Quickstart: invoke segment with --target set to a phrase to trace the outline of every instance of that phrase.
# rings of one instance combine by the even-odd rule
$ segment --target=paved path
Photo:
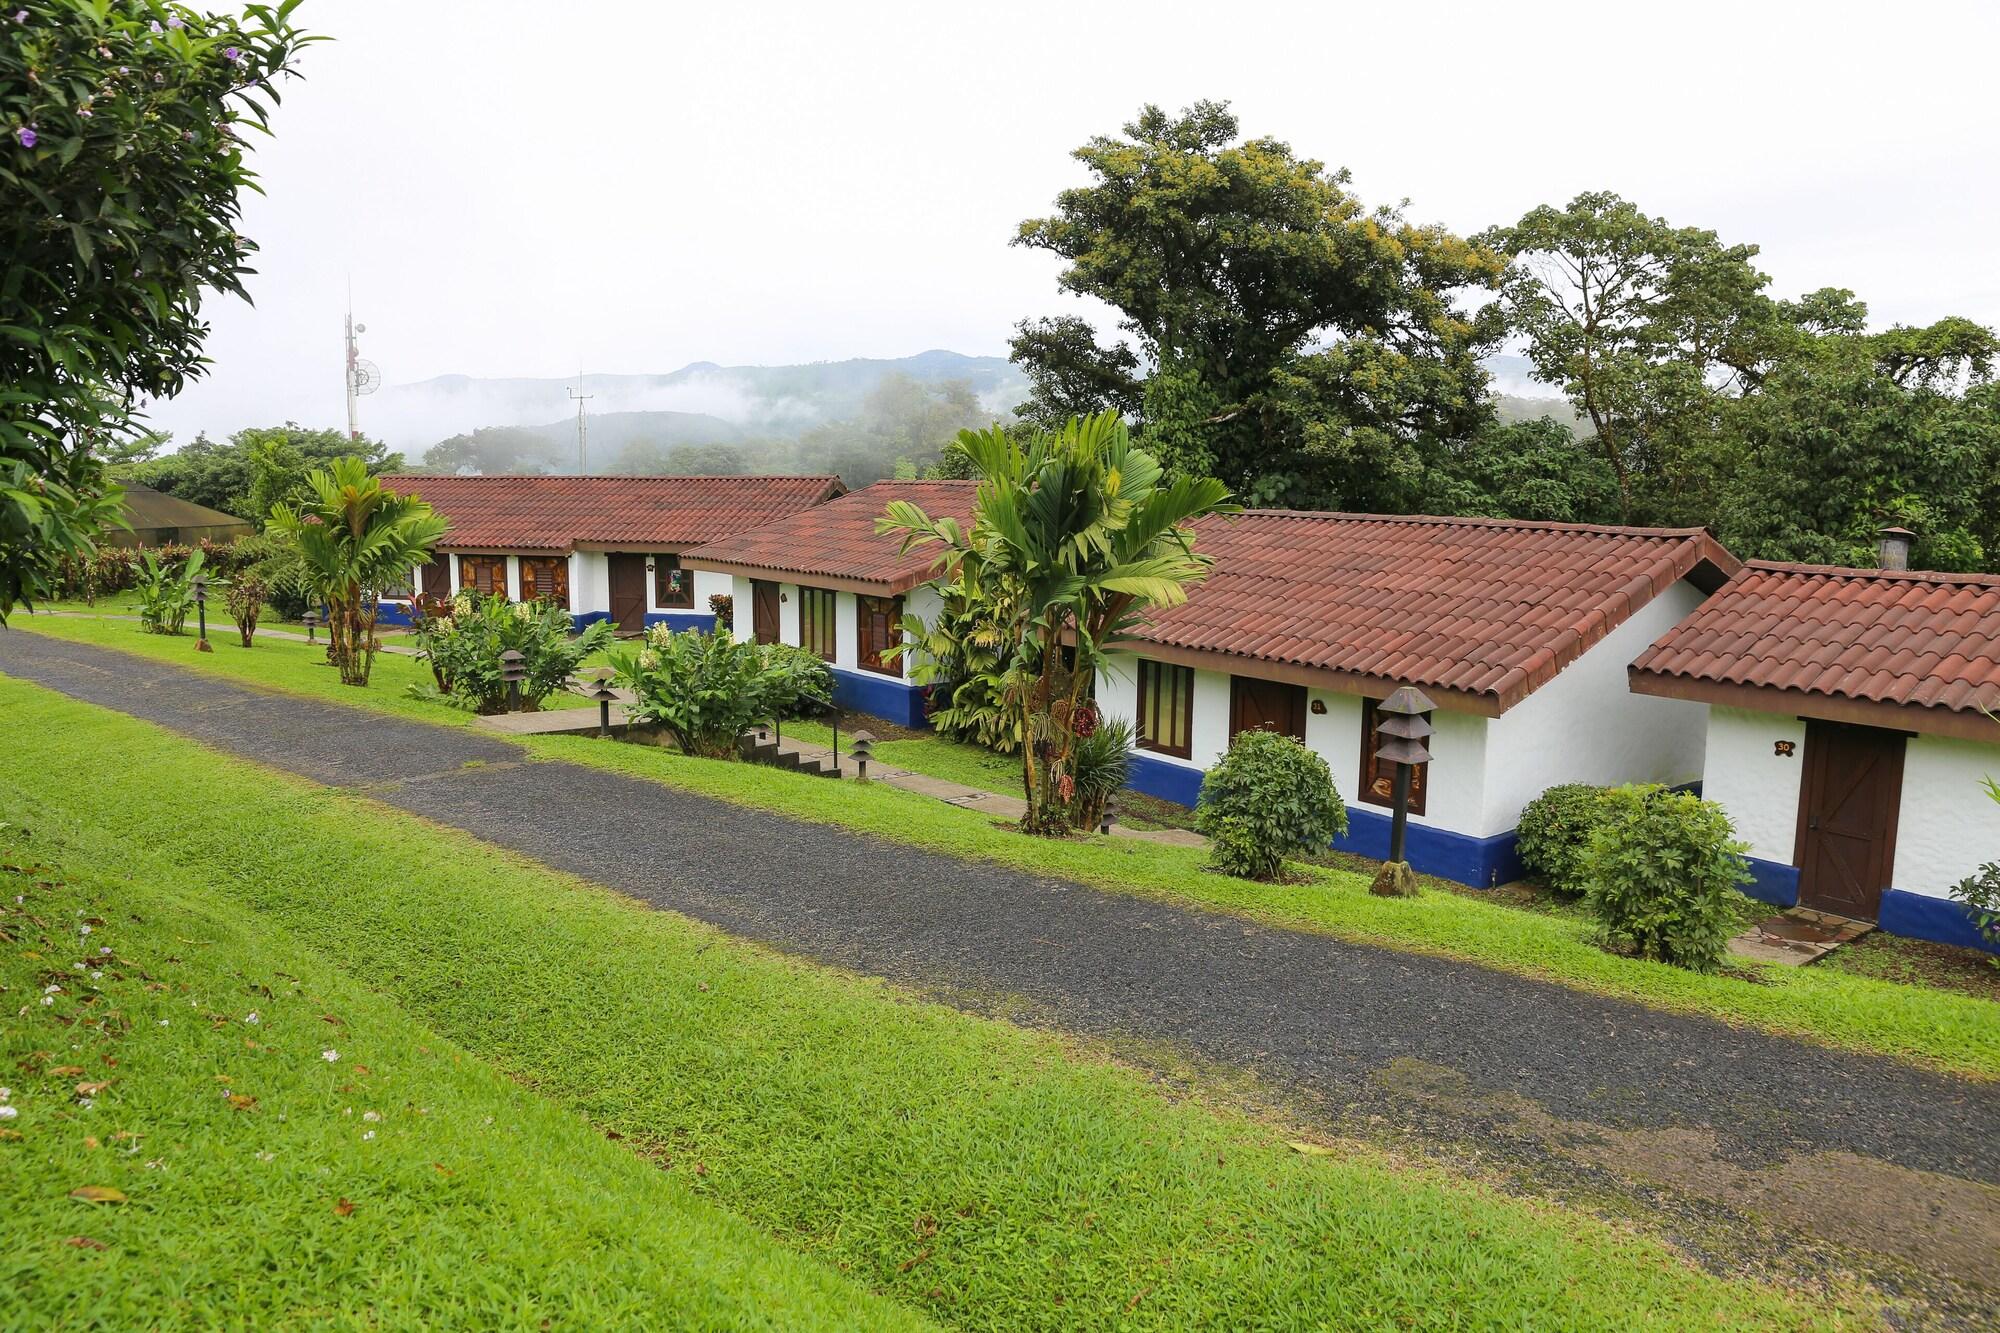
[[[30,633],[0,631],[0,670],[179,730],[217,747],[327,783],[370,786],[373,797],[733,932],[845,968],[920,986],[952,1000],[1100,1037],[1169,1043],[1202,1059],[1249,1068],[1302,1098],[1338,1127],[1400,1131],[1581,1188],[1606,1177],[1671,1191],[1674,1204],[1738,1218],[1747,1210],[1843,1244],[1976,1275],[2000,1249],[2000,1087],[1963,1082],[1881,1058],[1847,1054],[1458,963],[1250,923],[1231,915],[1169,906],[796,822],[593,768],[559,763],[509,764],[523,753],[503,738],[355,713],[336,705],[266,693],[146,659]]]

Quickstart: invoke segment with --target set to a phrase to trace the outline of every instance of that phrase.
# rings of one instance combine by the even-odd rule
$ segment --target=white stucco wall
[[[1949,887],[1990,861],[2000,861],[2000,806],[1983,790],[1986,777],[2000,778],[2000,744],[1920,735],[1911,738],[1907,745],[1892,884],[1897,890],[1946,898]]]
[[[709,600],[712,595],[733,595],[734,582],[730,575],[698,569],[694,574],[694,610],[706,616],[710,611]],[[668,609],[653,604],[653,609],[658,610]]]
[[[1484,836],[1515,829],[1522,808],[1550,786],[1574,781],[1609,786],[1635,782],[1687,783],[1703,777],[1707,706],[1631,693],[1626,666],[1702,602],[1701,592],[1682,580],[1661,593],[1545,685],[1489,724],[1487,788],[1478,822]]]
[[[1722,806],[1735,825],[1738,837],[1749,844],[1751,856],[1783,865],[1792,864],[1796,846],[1796,830],[1805,753],[1805,723],[1795,715],[1713,707],[1707,723],[1702,795]],[[1778,742],[1791,742],[1793,752],[1789,757],[1776,754]]]
[[[835,666],[850,671],[859,670],[858,657],[858,604],[856,595],[849,592],[835,592]]]
[[[608,612],[610,607],[608,580],[608,558],[601,552],[577,551],[570,556],[569,572],[570,609],[573,613]]]
[[[798,585],[786,583],[779,586],[779,620],[778,633],[780,642],[792,646],[801,645],[800,598]]]

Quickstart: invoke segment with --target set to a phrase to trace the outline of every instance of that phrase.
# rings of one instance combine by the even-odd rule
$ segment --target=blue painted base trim
[[[714,630],[716,618],[713,612],[685,611],[650,612],[643,618],[647,628],[660,624],[667,624],[675,633],[688,631],[707,632]]]
[[[407,603],[378,602],[377,609],[377,624],[404,627],[408,627],[412,622],[410,608]]]
[[[1797,867],[1746,856],[1753,879],[1741,888],[1746,895],[1782,908],[1788,908],[1797,905],[1800,871]]]
[[[927,693],[925,687],[869,672],[832,668],[834,705],[844,712],[862,712],[911,729],[927,729],[929,725],[926,709]]]
[[[1412,867],[1420,872],[1475,887],[1492,887],[1521,877],[1514,830],[1483,839],[1413,822],[1407,826],[1405,852]],[[1128,786],[1146,794],[1192,807],[1198,801],[1203,777],[1202,770],[1136,750],[1128,763]],[[1392,818],[1372,808],[1350,805],[1348,809],[1349,833],[1334,844],[1335,848],[1380,860],[1388,855]]]
[[[1967,907],[1953,900],[1892,889],[1885,890],[1879,909],[1878,928],[1892,934],[1992,952],[2000,954],[2000,946],[1984,938],[1978,930]]]

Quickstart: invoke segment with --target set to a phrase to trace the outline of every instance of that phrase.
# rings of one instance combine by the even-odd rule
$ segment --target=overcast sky
[[[484,376],[668,371],[695,359],[746,365],[908,354],[934,347],[999,354],[1014,320],[1069,308],[1054,290],[1056,260],[1007,246],[1015,227],[1084,175],[1067,154],[1093,133],[1113,133],[1145,102],[1232,101],[1247,134],[1278,136],[1302,153],[1351,168],[1364,201],[1409,200],[1408,216],[1469,231],[1591,188],[1612,188],[1667,219],[1758,245],[1779,294],[1847,285],[1868,301],[1879,324],[1961,314],[2000,324],[2000,104],[1991,81],[2000,5],[1856,4],[1300,4],[688,5],[642,0],[306,0],[299,21],[338,40],[310,48],[256,162],[268,194],[247,204],[245,230],[261,244],[254,305],[211,299],[213,373],[151,415],[180,439],[292,418],[312,426],[342,423],[341,327],[350,277],[366,355],[393,385],[453,372]]]

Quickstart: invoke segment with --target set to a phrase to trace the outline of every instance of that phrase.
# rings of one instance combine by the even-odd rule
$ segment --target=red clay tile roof
[[[1277,669],[1243,672],[1384,695],[1402,683],[1453,696],[1457,706],[1495,715],[1518,703],[1675,581],[1686,577],[1707,588],[1721,585],[1738,563],[1700,529],[1644,529],[1455,518],[1248,510],[1199,522],[1195,548],[1216,557],[1216,565],[1186,604],[1159,614],[1137,632],[1143,641],[1192,664],[1216,653]]]
[[[579,544],[640,546],[672,550],[694,546],[807,509],[844,490],[836,476],[441,476],[407,474],[383,478],[393,490],[418,493],[452,523],[442,543],[446,548],[569,551]]]
[[[1981,715],[1981,708],[2000,708],[2000,576],[1863,569],[1751,562],[1730,583],[1640,656],[1629,671],[1634,691],[2000,741],[2000,728]]]
[[[935,543],[900,555],[900,538],[876,534],[875,523],[891,500],[908,500],[920,505],[933,519],[949,516],[969,525],[976,494],[975,481],[883,481],[852,492],[810,510],[721,539],[683,555],[684,566],[763,576],[778,575],[830,584],[855,584],[857,590],[897,595],[931,579],[940,549]]]

